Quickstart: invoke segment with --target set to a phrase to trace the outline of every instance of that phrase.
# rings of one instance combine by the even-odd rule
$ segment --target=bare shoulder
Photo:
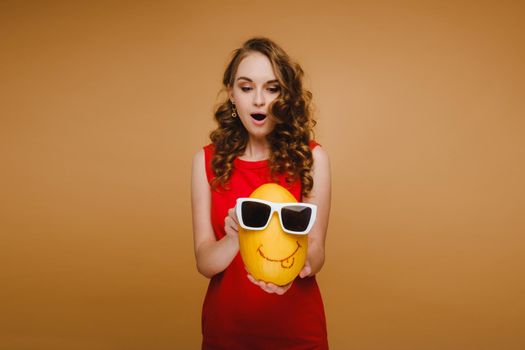
[[[205,156],[204,149],[201,148],[193,157],[192,164],[192,172],[193,174],[200,173],[205,173]]]
[[[206,172],[205,157],[205,153],[204,149],[200,149],[193,157],[192,166],[192,193],[195,195],[209,192],[208,188],[209,184],[208,183]]]
[[[330,162],[328,154],[324,148],[322,146],[318,145],[312,151],[312,155],[314,163],[314,168],[329,168],[330,164]]]
[[[197,151],[193,157],[193,164],[200,164],[204,162],[205,155],[204,153],[204,149],[202,148]]]
[[[313,162],[313,166],[311,170],[313,181],[313,187],[306,201],[327,207],[330,200],[331,182],[331,176],[330,163],[328,154],[324,148],[319,145],[312,150]]]

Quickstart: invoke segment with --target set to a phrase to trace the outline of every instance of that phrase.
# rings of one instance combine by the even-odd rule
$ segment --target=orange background
[[[523,17],[525,6],[518,1],[445,2],[437,1],[342,1],[338,2],[156,1],[107,2],[3,1],[0,5],[0,150],[2,163],[0,197],[0,349],[197,349],[200,344],[200,311],[208,280],[197,273],[193,254],[190,202],[191,157],[208,141],[207,136],[213,127],[212,112],[230,51],[255,34],[271,37],[302,64],[315,99],[318,123],[317,139],[331,155],[333,178],[333,207],[327,243],[327,262],[318,277],[325,303],[332,349],[525,349],[524,213],[525,49]]]

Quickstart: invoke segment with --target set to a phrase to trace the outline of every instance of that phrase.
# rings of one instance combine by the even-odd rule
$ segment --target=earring
[[[232,115],[231,113],[232,118],[236,118],[237,116],[237,111],[235,105],[236,104],[232,102]]]

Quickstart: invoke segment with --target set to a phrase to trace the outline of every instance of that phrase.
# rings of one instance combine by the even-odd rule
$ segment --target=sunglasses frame
[[[311,229],[316,220],[317,207],[315,204],[298,202],[294,202],[280,203],[263,200],[255,198],[238,198],[236,206],[236,212],[239,223],[242,228],[248,230],[263,230],[267,228],[273,216],[274,211],[278,213],[278,215],[280,224],[283,231],[290,234],[301,235],[306,235]],[[301,206],[306,207],[311,209],[312,211],[309,222],[307,228],[303,231],[294,231],[286,229],[283,224],[281,211],[283,207],[287,206]],[[263,227],[255,228],[245,225],[242,216],[242,204],[245,202],[255,202],[265,204],[270,206],[271,210],[266,223]]]

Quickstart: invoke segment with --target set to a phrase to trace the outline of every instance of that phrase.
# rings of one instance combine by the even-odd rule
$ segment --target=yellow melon
[[[299,235],[286,233],[282,230],[278,216],[278,213],[274,212],[268,226],[263,230],[246,230],[239,226],[239,239],[241,256],[248,271],[255,279],[273,283],[280,286],[286,285],[295,279],[303,267],[305,262],[308,245],[308,235]],[[258,187],[249,197],[280,203],[289,202],[297,202],[294,196],[287,190],[283,187],[277,184],[270,183]]]

